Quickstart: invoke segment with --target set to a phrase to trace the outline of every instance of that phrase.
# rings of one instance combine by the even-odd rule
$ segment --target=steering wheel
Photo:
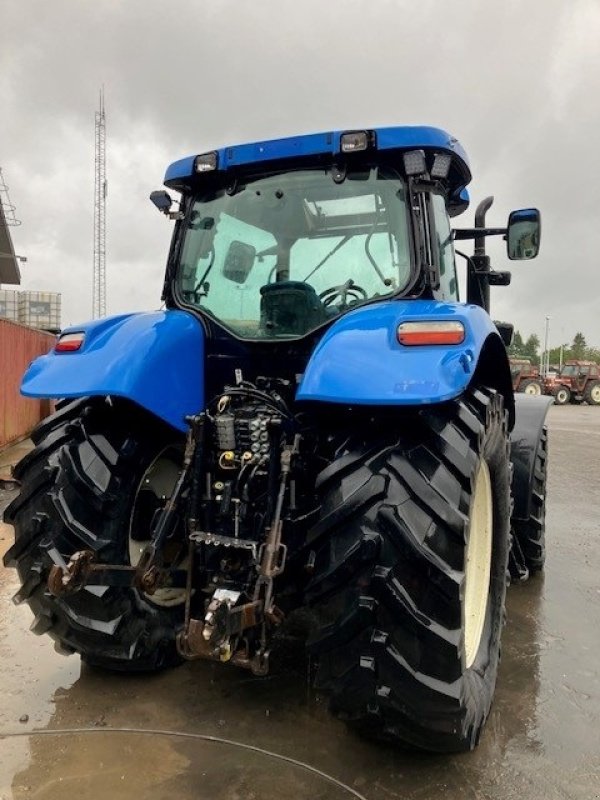
[[[319,298],[322,302],[324,306],[330,306],[339,297],[341,301],[340,305],[344,306],[348,306],[348,297],[352,300],[368,299],[368,295],[365,289],[358,285],[350,278],[344,284],[328,288],[319,294]]]

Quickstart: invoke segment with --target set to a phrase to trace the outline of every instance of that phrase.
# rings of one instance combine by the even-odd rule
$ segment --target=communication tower
[[[106,207],[107,189],[106,166],[106,124],[104,100],[104,89],[100,93],[99,109],[95,114],[95,173],[94,196],[94,235],[93,258],[93,287],[92,310],[93,318],[100,318],[106,315]]]

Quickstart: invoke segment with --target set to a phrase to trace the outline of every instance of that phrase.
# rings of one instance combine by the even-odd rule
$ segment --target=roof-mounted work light
[[[369,134],[365,131],[359,131],[355,132],[349,132],[341,135],[341,151],[345,153],[357,152],[367,150],[369,143]]]
[[[415,176],[424,174],[426,171],[426,165],[425,154],[423,150],[406,151],[403,155],[404,168],[407,176]]]
[[[218,165],[218,153],[214,151],[197,156],[194,163],[194,171],[197,173],[203,173],[216,170]]]
[[[444,179],[448,176],[451,164],[452,156],[448,153],[437,153],[435,156],[432,168],[430,174],[432,178]]]

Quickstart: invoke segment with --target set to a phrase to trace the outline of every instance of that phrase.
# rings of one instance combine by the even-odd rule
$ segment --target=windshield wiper
[[[205,297],[208,293],[208,288],[204,288],[207,282],[206,280],[214,264],[215,260],[215,252],[214,247],[211,247],[210,256],[210,261],[200,281],[198,281],[194,290],[194,294],[197,294],[202,287]]]

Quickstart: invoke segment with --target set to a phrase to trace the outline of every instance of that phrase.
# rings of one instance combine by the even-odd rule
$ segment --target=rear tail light
[[[416,322],[404,322],[399,325],[397,331],[397,338],[400,343],[407,346],[424,345],[450,345],[461,344],[465,337],[465,329],[463,323],[456,321],[420,321]]]
[[[73,333],[67,333],[60,336],[55,346],[55,352],[73,352],[78,350],[82,347],[85,337],[84,332],[77,332]]]

